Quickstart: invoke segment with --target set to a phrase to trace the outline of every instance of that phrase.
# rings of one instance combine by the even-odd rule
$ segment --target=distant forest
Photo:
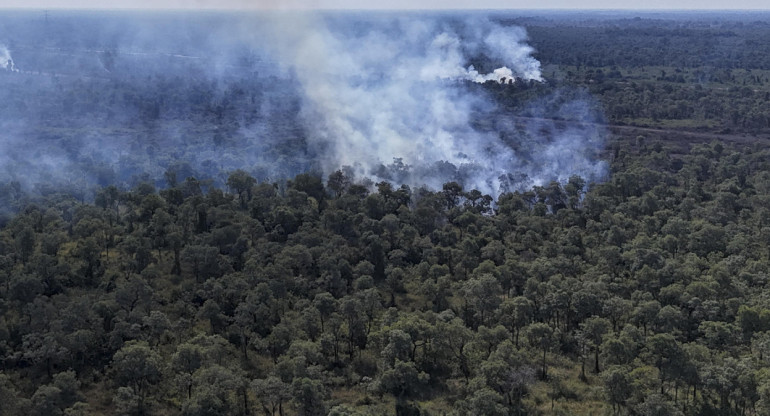
[[[440,189],[414,188],[352,176],[345,168],[327,175],[314,174],[311,154],[301,155],[285,172],[308,170],[281,180],[252,168],[234,169],[225,161],[205,173],[182,163],[146,173],[144,158],[125,154],[118,169],[76,161],[96,181],[71,182],[69,187],[8,181],[0,186],[0,415],[336,415],[767,415],[770,409],[770,108],[770,16],[754,22],[705,15],[671,18],[560,14],[511,19],[526,27],[544,69],[546,83],[480,85],[508,111],[535,118],[543,114],[521,104],[542,96],[541,108],[558,107],[560,100],[590,93],[596,121],[612,134],[602,154],[611,172],[605,183],[588,183],[580,176],[494,197],[449,181]],[[52,78],[50,86],[0,104],[1,114],[39,121],[18,130],[66,151],[83,143],[81,134],[123,133],[126,141],[167,161],[175,149],[158,141],[170,127],[203,149],[211,140],[237,145],[242,138],[243,106],[256,94],[279,94],[283,84],[215,86],[171,77],[162,89],[137,87],[141,81],[90,83]],[[23,91],[26,78],[0,72],[1,84]],[[303,140],[293,125],[275,125],[290,140]],[[264,156],[290,162],[289,144]],[[584,123],[565,113],[555,117],[558,123]]]
[[[544,64],[544,75],[548,81],[546,88],[558,88],[565,85],[582,85],[600,100],[609,123],[696,129],[715,131],[761,133],[770,130],[770,45],[767,41],[770,30],[770,19],[767,14],[664,14],[618,15],[614,17],[578,13],[562,15],[509,19],[526,27],[537,58]]]

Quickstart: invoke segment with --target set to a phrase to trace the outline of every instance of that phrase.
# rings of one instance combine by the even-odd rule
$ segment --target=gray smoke
[[[501,192],[566,180],[575,173],[592,182],[604,178],[607,166],[596,157],[606,138],[589,95],[581,94],[512,105],[512,97],[527,89],[549,91],[523,29],[473,15],[430,13],[369,13],[221,15],[88,14],[53,14],[50,23],[25,16],[0,16],[6,46],[0,50],[0,99],[0,194],[5,184],[46,194],[62,190],[83,190],[84,200],[99,186],[114,184],[126,188],[144,181],[167,187],[167,173],[174,172],[179,182],[189,176],[212,180],[221,187],[234,169],[244,169],[261,181],[278,181],[308,170],[328,174],[348,165],[358,178],[439,189],[446,182],[455,181],[495,197]],[[507,99],[504,110],[493,95]]]
[[[459,181],[468,189],[474,188],[496,197],[502,191],[544,184],[554,180],[564,181],[576,173],[590,180],[600,180],[607,168],[596,158],[595,150],[603,144],[601,129],[551,129],[550,136],[540,134],[546,121],[536,121],[537,130],[527,127],[521,132],[514,123],[497,120],[500,112],[480,88],[469,88],[467,81],[482,83],[489,81],[508,84],[517,81],[541,81],[540,64],[532,55],[534,49],[526,44],[526,32],[520,27],[504,26],[485,19],[452,20],[406,17],[359,22],[355,27],[337,25],[320,16],[291,14],[280,16],[270,22],[273,51],[278,60],[293,70],[303,93],[303,121],[310,143],[321,151],[323,170],[328,173],[344,165],[353,167],[358,175],[417,186],[426,185],[434,189],[451,180]],[[496,129],[483,131],[472,126],[479,117],[495,118]],[[483,56],[498,68],[486,73],[476,70],[473,60]]]

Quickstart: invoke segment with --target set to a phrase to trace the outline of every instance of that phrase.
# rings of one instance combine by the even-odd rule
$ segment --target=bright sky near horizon
[[[722,0],[647,0],[643,2],[624,0],[482,0],[392,0],[387,1],[359,0],[114,0],[0,0],[0,8],[45,9],[183,9],[187,10],[206,9],[277,9],[281,10],[324,9],[376,9],[389,10],[412,9],[593,9],[664,10],[770,10],[770,3],[766,0],[733,0],[729,2]]]

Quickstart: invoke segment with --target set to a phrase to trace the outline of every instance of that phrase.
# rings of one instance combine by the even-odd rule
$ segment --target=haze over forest
[[[543,184],[578,174],[590,180],[603,178],[606,167],[595,156],[605,140],[601,128],[585,125],[556,132],[546,119],[515,126],[510,117],[496,116],[500,108],[483,88],[472,84],[493,81],[505,87],[543,82],[538,61],[532,57],[523,28],[502,25],[481,14],[340,14],[314,15],[302,14],[238,17],[226,14],[188,15],[183,19],[172,15],[122,14],[95,14],[79,16],[76,29],[71,18],[22,13],[8,18],[3,52],[14,65],[1,101],[12,108],[4,113],[4,174],[30,188],[39,183],[81,187],[89,184],[136,183],[135,174],[146,175],[158,186],[163,186],[163,173],[173,165],[190,170],[179,175],[223,180],[228,171],[243,169],[262,180],[288,178],[300,172],[315,171],[324,176],[345,166],[357,176],[436,189],[452,180],[496,197],[502,191]],[[593,123],[600,116],[588,95],[562,102],[562,109],[543,109],[538,101],[531,102],[531,113],[569,113],[569,117]],[[63,88],[51,95],[52,82]],[[32,146],[18,146],[18,142],[37,143]]]
[[[0,415],[526,415],[549,414],[666,415],[761,415],[770,413],[770,306],[767,296],[770,250],[770,12],[511,11],[469,10],[264,12],[51,10],[0,11]]]

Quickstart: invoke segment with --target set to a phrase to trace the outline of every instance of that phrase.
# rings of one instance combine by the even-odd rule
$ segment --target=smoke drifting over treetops
[[[526,44],[526,34],[522,28],[501,25],[482,18],[460,19],[400,18],[363,21],[349,27],[306,15],[300,26],[277,20],[272,27],[277,35],[273,50],[281,62],[292,68],[303,90],[303,117],[310,142],[322,149],[324,171],[348,164],[361,174],[413,185],[426,185],[436,188],[452,179],[496,197],[502,191],[566,179],[575,173],[594,181],[604,175],[604,164],[595,159],[595,150],[603,143],[598,131],[550,131],[545,135],[533,129],[519,133],[502,117],[491,130],[483,131],[473,127],[474,118],[497,116],[495,103],[478,89],[471,88],[463,81],[513,83],[523,81],[542,81],[539,62],[532,57],[533,49]],[[499,67],[485,74],[475,69],[470,63],[482,56]]]
[[[604,130],[593,122],[591,98],[583,95],[555,109],[532,101],[523,115],[503,112],[490,93],[543,81],[524,29],[499,23],[480,15],[344,13],[333,14],[279,13],[236,17],[231,15],[157,16],[118,13],[101,16],[71,14],[29,26],[29,19],[7,19],[0,37],[9,47],[0,47],[0,183],[14,180],[29,188],[67,183],[72,187],[113,183],[128,185],[147,179],[165,185],[164,172],[174,171],[180,181],[189,174],[223,183],[229,171],[242,168],[261,180],[275,180],[309,170],[327,174],[349,165],[359,178],[440,189],[444,182],[455,181],[496,197],[500,192],[545,184],[577,174],[591,181],[602,180],[607,166],[596,157],[604,142]],[[555,126],[554,117],[586,122]]]

